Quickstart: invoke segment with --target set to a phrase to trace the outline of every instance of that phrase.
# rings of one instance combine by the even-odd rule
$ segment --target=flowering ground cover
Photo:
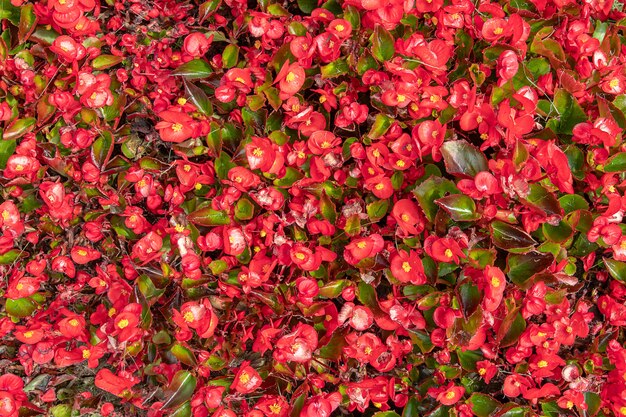
[[[616,0],[259,0],[131,0],[0,0],[0,417],[54,416],[294,417],[361,416],[392,417],[626,417],[626,143],[626,15]]]

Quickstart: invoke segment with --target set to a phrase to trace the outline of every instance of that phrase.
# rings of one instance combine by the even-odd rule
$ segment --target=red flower
[[[338,391],[334,393],[319,395],[309,399],[305,403],[300,413],[300,417],[328,417],[332,415],[333,411],[337,409],[341,402],[341,395]]]
[[[92,261],[99,259],[101,256],[100,252],[91,248],[83,246],[74,246],[71,251],[71,256],[73,261],[78,264],[83,265],[81,264],[86,264]]]
[[[155,127],[159,132],[162,140],[169,142],[179,143],[191,138],[194,136],[194,122],[192,118],[186,114],[181,112],[171,110],[167,110],[157,114],[163,121],[158,122]]]
[[[125,397],[132,394],[131,388],[136,385],[138,381],[134,378],[127,375],[116,375],[108,369],[104,368],[97,372],[95,379],[95,386],[116,396]]]
[[[65,35],[61,35],[55,39],[50,47],[50,49],[53,53],[57,54],[60,58],[66,62],[75,62],[84,58],[86,54],[86,50],[81,44],[76,42],[73,38]]]
[[[484,270],[485,286],[485,297],[483,301],[484,309],[487,311],[495,311],[501,303],[506,286],[506,278],[503,272],[498,268],[487,265]]]
[[[412,250],[408,253],[401,249],[390,257],[390,268],[394,278],[404,283],[408,283],[409,282],[415,285],[421,285],[425,284],[427,280],[424,271],[422,263],[416,252]]]
[[[318,335],[314,328],[309,325],[299,323],[296,327],[293,332],[282,337],[277,341],[273,356],[278,362],[307,362],[311,359],[313,351],[318,347]]]
[[[358,238],[351,241],[345,248],[344,257],[349,264],[354,265],[366,258],[375,256],[379,252],[381,251],[384,246],[384,241],[381,235],[377,234],[373,234],[368,237]]]
[[[424,226],[424,221],[419,211],[417,204],[411,200],[407,199],[401,199],[396,202],[393,207],[392,214],[398,225],[406,235],[416,235],[422,231]]]
[[[292,64],[291,65],[287,60],[277,75],[275,81],[279,83],[280,94],[279,96],[282,101],[294,95],[300,90],[304,83],[305,79],[305,71],[297,62]]]
[[[450,383],[447,387],[436,395],[436,400],[440,403],[444,405],[451,405],[455,404],[462,398],[465,393],[465,388],[461,386],[456,386]]]
[[[183,45],[184,52],[189,55],[196,58],[200,57],[206,54],[208,51],[213,39],[213,34],[208,37],[203,33],[198,32],[194,32],[186,36]]]
[[[450,238],[439,238],[432,236],[427,239],[424,245],[424,247],[429,256],[439,262],[453,262],[458,264],[460,260],[466,258],[466,256],[457,242]]]
[[[235,375],[234,380],[230,387],[232,389],[241,394],[247,394],[255,391],[262,384],[263,380],[255,369],[248,365],[249,362],[244,362],[239,368]]]

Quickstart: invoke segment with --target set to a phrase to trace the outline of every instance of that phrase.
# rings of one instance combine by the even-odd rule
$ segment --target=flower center
[[[83,256],[83,257],[87,255],[87,252],[84,250],[83,249],[79,249],[78,251],[77,249],[77,253],[79,256]]]
[[[405,222],[408,222],[410,220],[410,216],[406,213],[401,215],[401,220]]]
[[[446,400],[447,399],[450,400],[454,398],[455,398],[456,395],[455,392],[451,391],[449,392],[445,395]]]
[[[484,368],[480,368],[478,371],[479,375],[484,376],[486,373],[486,369]]]
[[[195,318],[192,312],[190,310],[183,315],[185,321],[189,323],[190,322],[194,321]]]
[[[245,372],[240,375],[239,380],[242,384],[247,384],[250,380],[250,375],[247,373]]]
[[[406,101],[406,96],[401,94],[398,94],[396,98],[399,103],[401,103],[405,101]]]
[[[400,167],[401,168],[405,166],[406,165],[404,161],[403,160],[399,160],[396,162],[396,166]]]
[[[174,132],[180,132],[182,130],[183,126],[183,125],[179,123],[176,123],[172,125],[171,128]]]
[[[292,72],[289,72],[286,77],[286,81],[290,83],[294,81],[296,79],[296,75]]]
[[[187,100],[186,99],[181,97],[177,101],[178,104],[182,106],[186,104],[187,102]]]
[[[2,213],[2,217],[5,221],[9,219],[10,217],[10,212],[9,214],[8,210],[4,210]],[[626,244],[626,241],[624,241],[625,242]]]
[[[83,350],[82,355],[83,359],[89,359],[91,355],[91,352],[90,351],[86,349],[87,350]]]
[[[34,334],[34,332],[32,331],[27,331],[25,332],[24,332],[23,336],[28,339],[29,338],[31,338]]]
[[[494,29],[494,33],[495,35],[499,35],[503,33],[504,29],[501,27],[496,27],[498,28]]]
[[[335,30],[339,32],[341,32],[346,28],[341,24],[339,24],[335,26]]]
[[[279,414],[282,408],[278,403],[275,403],[271,405],[270,404],[269,408],[272,414]]]
[[[384,184],[380,183],[376,185],[375,188],[377,190],[382,190],[384,188]]]
[[[537,365],[540,368],[544,368],[548,366],[548,362],[544,360],[542,360],[538,362]]]
[[[72,327],[77,327],[79,324],[78,320],[74,319],[73,319],[68,322]]]
[[[412,269],[409,263],[409,262],[404,261],[406,262],[403,262],[402,267],[403,270],[408,273],[408,271],[409,273]]]
[[[118,322],[118,328],[122,329],[126,328],[129,324],[129,321],[127,319],[123,319]]]
[[[619,79],[615,78],[609,82],[609,84],[610,88],[614,89],[614,88],[618,87],[619,83]]]
[[[366,242],[363,241],[358,243],[357,244],[356,246],[360,249],[364,249],[367,245]]]
[[[491,282],[491,283],[493,287],[497,288],[499,287],[501,283],[498,277],[492,277]]]
[[[305,259],[305,255],[303,253],[299,252],[295,254],[295,257],[299,260],[303,260]]]
[[[259,148],[255,148],[252,153],[253,153],[254,156],[258,157],[262,157],[263,155],[263,151]]]
[[[444,253],[444,255],[448,258],[452,258],[453,256],[453,251],[452,253],[451,249],[446,249]]]

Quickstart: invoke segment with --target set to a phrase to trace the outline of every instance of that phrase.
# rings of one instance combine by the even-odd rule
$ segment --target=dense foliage
[[[622,137],[626,122],[626,15],[616,0],[518,0],[497,2],[462,0],[207,0],[41,0],[0,0],[0,278],[0,417],[36,416],[323,417],[332,415],[464,417],[626,416],[626,224],[626,146]]]

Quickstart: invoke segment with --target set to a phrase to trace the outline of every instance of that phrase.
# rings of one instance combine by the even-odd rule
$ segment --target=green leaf
[[[520,312],[515,309],[506,316],[499,328],[496,339],[499,343],[500,346],[504,347],[509,346],[517,342],[517,341],[526,328],[526,323]]]
[[[481,352],[477,350],[476,351],[466,350],[457,349],[457,356],[459,360],[459,363],[464,370],[472,372],[476,370],[476,363],[484,359],[484,358]]]
[[[555,215],[560,216],[562,212],[560,205],[554,194],[548,191],[542,186],[540,184],[534,183],[529,186],[529,193],[525,199],[526,203],[533,207],[543,211],[546,215],[551,216]]]
[[[251,220],[254,216],[254,204],[244,197],[237,201],[235,208],[235,217],[240,220]]]
[[[588,210],[589,206],[588,202],[581,196],[577,194],[568,194],[563,196],[558,200],[560,205],[563,209],[566,215],[578,210]]]
[[[21,6],[20,15],[20,19],[18,29],[18,39],[20,43],[24,43],[30,36],[36,27],[37,17],[34,12],[34,8],[33,4],[26,4]]]
[[[351,281],[344,279],[332,281],[328,283],[321,287],[319,291],[319,295],[326,298],[335,298],[339,296],[345,288],[351,285]]]
[[[203,226],[210,226],[229,225],[231,221],[229,215],[224,211],[219,211],[209,208],[204,208],[195,211],[191,213],[187,216],[188,220],[195,224]]]
[[[222,56],[223,64],[224,68],[231,68],[236,66],[239,58],[239,52],[240,48],[234,44],[230,44],[225,47]]]
[[[626,152],[620,152],[609,158],[607,162],[604,166],[604,172],[626,172]]]
[[[551,120],[551,123],[550,127],[557,133],[571,135],[573,127],[577,124],[587,120],[587,116],[578,103],[577,99],[572,96],[566,89],[559,89],[555,92],[554,99],[554,105],[558,114],[557,118]]]
[[[192,104],[198,108],[198,111],[205,115],[210,116],[213,114],[213,108],[210,100],[206,93],[199,87],[192,83],[187,81],[187,79],[184,79],[184,84],[186,95]]]
[[[8,160],[13,154],[16,148],[16,140],[0,140],[0,169],[4,169]]]
[[[480,219],[481,215],[476,212],[476,206],[473,199],[464,194],[453,194],[436,200],[435,203],[441,207],[449,213],[451,218],[456,221],[474,221]]]
[[[320,69],[321,71],[322,79],[328,79],[337,77],[343,75],[347,74],[349,72],[350,68],[345,58],[341,58],[321,67]]]
[[[537,79],[541,76],[549,73],[551,69],[549,62],[543,58],[534,58],[529,60],[525,67],[530,71],[535,79]]]
[[[572,227],[564,221],[560,221],[557,225],[552,225],[548,223],[543,223],[542,230],[547,239],[550,241],[558,243],[563,243],[567,241],[572,235],[573,231]]]
[[[390,32],[385,29],[382,25],[376,25],[374,32],[371,38],[372,48],[372,55],[380,62],[388,61],[392,58],[395,52],[394,38]]]
[[[211,68],[208,63],[203,60],[199,59],[194,59],[183,64],[174,70],[173,73],[175,75],[182,76],[189,80],[206,78],[213,72]]]
[[[377,139],[384,135],[393,123],[394,119],[382,113],[378,113],[375,118],[374,122],[367,136],[372,139]]]
[[[554,259],[553,255],[549,253],[535,252],[530,252],[526,254],[509,254],[507,258],[507,270],[505,271],[510,280],[514,283],[523,287],[527,280],[536,274],[542,272],[551,265]]]
[[[626,283],[626,263],[612,259],[608,258],[603,258],[604,263],[610,275],[617,280],[623,282],[621,283]]]
[[[447,193],[451,193],[455,194],[459,192],[455,185],[449,180],[439,177],[431,176],[414,190],[414,193],[418,202],[428,219],[433,222],[439,208],[435,201],[444,197]]]
[[[335,331],[327,344],[319,349],[319,356],[322,358],[332,360],[337,360],[341,357],[343,348],[347,343],[345,339],[346,332]]]
[[[371,221],[376,222],[381,219],[386,215],[390,205],[389,200],[377,200],[367,205],[367,214]]]
[[[335,223],[337,216],[336,208],[335,205],[325,192],[322,193],[320,200],[320,211],[323,217],[331,223]]]
[[[113,66],[117,65],[122,62],[124,58],[120,56],[110,55],[101,55],[97,57],[92,61],[92,67],[97,70],[102,70],[113,67]]]
[[[482,417],[488,417],[497,409],[501,406],[501,403],[496,400],[492,397],[488,395],[479,393],[474,393],[466,402],[470,407],[475,416]]]
[[[91,158],[93,162],[98,168],[102,168],[106,165],[112,154],[114,145],[113,138],[110,132],[103,131],[101,136],[93,142],[91,149]]]
[[[161,409],[170,409],[175,408],[182,404],[191,398],[195,390],[197,383],[196,378],[188,371],[181,370],[177,372],[172,379],[172,381],[165,391],[165,398],[161,407]]]
[[[417,397],[414,396],[409,399],[403,410],[402,417],[417,417],[420,415],[419,414],[418,410],[420,406],[420,402],[418,401]]]
[[[317,0],[297,0],[298,7],[299,7],[302,12],[306,14],[310,14],[317,6],[318,4]]]
[[[391,411],[384,411],[380,412],[374,413],[372,417],[401,417],[400,415],[395,412]]]
[[[448,173],[456,176],[469,177],[474,177],[480,172],[487,171],[488,167],[487,160],[484,154],[471,144],[464,140],[444,142],[441,148],[441,151]]]
[[[13,249],[8,251],[1,255],[0,256],[0,265],[7,265],[11,264],[17,259],[24,253],[22,250],[17,249]]]
[[[181,362],[189,366],[197,366],[197,361],[194,354],[189,348],[185,346],[180,343],[175,343],[170,350],[173,355]]]
[[[491,223],[492,235],[492,241],[496,247],[509,251],[513,251],[529,249],[537,243],[533,238],[522,229],[520,228],[501,221],[494,221]]]
[[[29,118],[18,119],[11,123],[5,130],[3,136],[3,140],[12,140],[20,138],[27,133],[31,132],[35,128],[36,119],[32,117],[27,117]]]
[[[29,297],[14,299],[6,299],[5,309],[8,314],[13,317],[19,318],[23,318],[28,317],[38,308],[37,303]]]
[[[20,21],[20,8],[12,5],[10,0],[0,0],[0,20],[8,19],[14,26],[18,26]]]

